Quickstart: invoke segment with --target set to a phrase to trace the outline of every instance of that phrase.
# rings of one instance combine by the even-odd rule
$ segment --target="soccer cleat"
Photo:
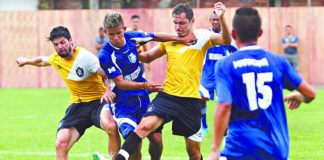
[[[204,138],[206,135],[208,131],[208,128],[202,128],[202,137]]]
[[[98,152],[94,152],[93,155],[93,160],[107,160],[103,155]]]

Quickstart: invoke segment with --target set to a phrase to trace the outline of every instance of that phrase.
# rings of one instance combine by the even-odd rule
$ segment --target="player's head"
[[[239,42],[243,43],[256,42],[258,37],[261,36],[262,32],[261,25],[261,20],[260,15],[259,15],[257,10],[252,8],[244,8],[244,7],[236,10],[233,20],[233,28],[232,35],[234,39],[239,40]]]
[[[99,35],[99,37],[104,37],[104,28],[103,27],[99,27],[98,31]]]
[[[124,33],[126,29],[124,22],[122,18],[121,14],[115,12],[111,12],[106,14],[104,20],[104,26],[106,35],[111,43],[115,46],[117,47],[121,47],[124,46]]]
[[[135,14],[131,16],[132,28],[132,29],[136,31],[137,29],[138,31],[139,27],[140,16]]]
[[[293,32],[292,26],[290,25],[286,25],[285,27],[285,31],[287,35],[291,35]]]
[[[173,10],[172,15],[173,22],[175,25],[175,30],[180,38],[187,35],[192,32],[192,29],[194,21],[194,16],[193,11],[191,7],[188,3],[178,3]]]
[[[71,57],[72,50],[73,46],[72,39],[69,31],[66,27],[60,26],[53,28],[51,32],[50,33],[50,37],[49,35],[48,40],[52,42],[56,51],[60,57],[64,58],[68,58]]]
[[[218,15],[214,12],[213,11],[210,17],[210,21],[212,26],[213,31],[218,32],[220,32],[221,31],[220,20]]]

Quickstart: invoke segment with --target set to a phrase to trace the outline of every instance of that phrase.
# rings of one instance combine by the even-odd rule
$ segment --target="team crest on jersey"
[[[136,58],[137,58],[135,54],[134,53],[130,53],[130,55],[128,55],[128,58],[131,63],[135,63],[136,62]]]
[[[77,67],[76,72],[76,73],[78,77],[82,77],[84,75],[84,71],[83,68],[79,67]]]

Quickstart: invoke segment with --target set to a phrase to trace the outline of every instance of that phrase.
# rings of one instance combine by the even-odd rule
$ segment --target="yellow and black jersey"
[[[165,42],[159,44],[162,51],[166,53],[168,65],[166,74],[166,78],[163,84],[164,92],[165,92],[171,95],[182,97],[200,98],[199,92],[200,80],[203,64],[206,52],[213,44],[210,38],[212,33],[207,30],[201,29],[194,32],[197,40],[193,45],[188,46],[175,42]]]
[[[70,103],[88,102],[95,100],[100,99],[104,93],[106,88],[103,83],[100,75],[95,72],[100,68],[99,59],[90,52],[85,49],[77,47],[71,59],[66,59],[62,58],[56,53],[52,54],[49,59],[49,63],[54,67],[64,81],[70,93]]]

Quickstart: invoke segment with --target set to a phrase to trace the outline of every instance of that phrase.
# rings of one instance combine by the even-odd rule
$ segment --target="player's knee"
[[[158,144],[162,144],[162,137],[161,133],[159,133],[156,132],[151,134],[150,135],[149,137],[150,143]]]
[[[57,141],[56,139],[56,145],[55,143],[56,149],[57,150],[67,150],[68,148],[68,142],[67,141],[58,139]]]
[[[104,125],[106,126],[104,128],[106,132],[108,135],[116,135],[114,134],[118,133],[118,127],[115,121],[106,121]]]

